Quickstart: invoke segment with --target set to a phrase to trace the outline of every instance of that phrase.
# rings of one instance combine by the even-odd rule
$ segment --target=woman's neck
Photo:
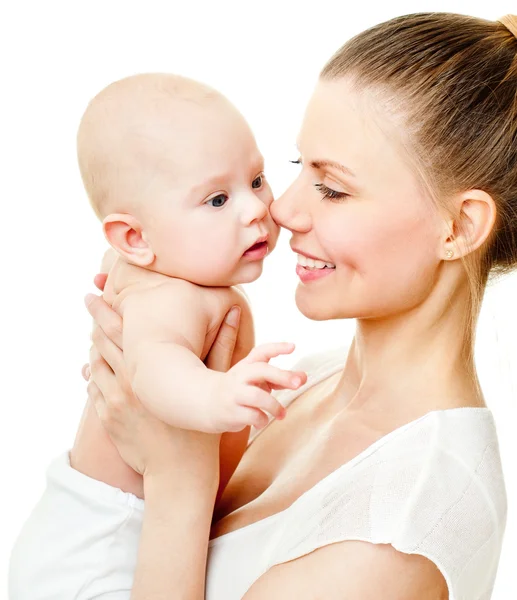
[[[448,306],[421,306],[409,312],[387,319],[380,320],[368,319],[358,320],[356,332],[341,380],[334,393],[342,397],[348,410],[356,409],[377,411],[389,409],[396,413],[404,413],[409,410],[424,413],[430,410],[460,406],[485,406],[470,348],[465,346],[472,343],[465,333],[465,306],[462,301],[452,302],[449,297]]]

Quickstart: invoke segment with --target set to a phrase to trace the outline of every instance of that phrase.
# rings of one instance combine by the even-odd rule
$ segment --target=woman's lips
[[[335,269],[329,268],[315,269],[311,268],[307,268],[299,264],[296,267],[296,272],[302,283],[306,283],[323,278],[330,275],[335,272]]]

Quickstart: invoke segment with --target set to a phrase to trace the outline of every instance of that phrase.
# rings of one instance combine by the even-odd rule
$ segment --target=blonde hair
[[[470,297],[465,326],[465,347],[468,357],[472,358],[475,327],[487,281],[491,276],[509,272],[517,263],[517,16],[509,15],[496,22],[450,13],[419,13],[396,18],[367,30],[354,37],[335,53],[321,73],[321,80],[332,80],[347,77],[359,87],[375,91],[387,107],[402,117],[402,132],[417,169],[431,197],[441,209],[448,211],[448,201],[454,194],[472,189],[481,189],[491,195],[497,207],[496,223],[486,243],[463,260],[469,284]]]

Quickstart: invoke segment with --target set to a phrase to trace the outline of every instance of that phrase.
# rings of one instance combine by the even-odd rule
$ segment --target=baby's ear
[[[146,267],[153,263],[155,259],[154,253],[144,234],[140,222],[134,217],[128,214],[109,214],[103,221],[103,228],[106,239],[115,250],[124,258],[129,262],[138,266]]]

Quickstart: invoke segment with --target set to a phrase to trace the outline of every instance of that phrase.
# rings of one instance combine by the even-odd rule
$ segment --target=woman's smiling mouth
[[[297,261],[296,272],[302,282],[305,283],[326,277],[334,272],[336,267],[333,263],[319,259],[315,257],[302,253],[299,250],[292,248],[297,254]]]

